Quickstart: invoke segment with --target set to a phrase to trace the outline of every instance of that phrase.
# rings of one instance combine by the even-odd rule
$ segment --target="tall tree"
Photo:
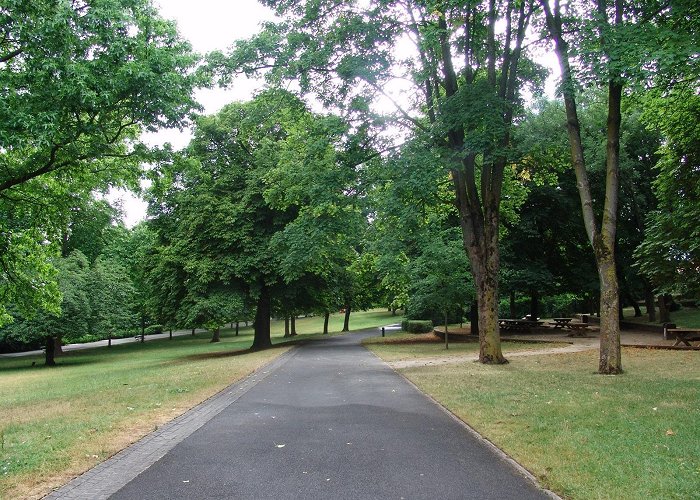
[[[332,264],[347,246],[347,212],[354,213],[351,204],[337,206],[328,197],[344,200],[350,187],[338,170],[342,166],[337,149],[345,129],[337,120],[312,114],[298,98],[286,91],[270,90],[262,93],[249,103],[234,103],[225,107],[216,115],[198,120],[194,138],[183,157],[171,165],[163,165],[162,179],[156,179],[152,192],[151,212],[155,215],[154,225],[165,247],[164,254],[173,258],[184,273],[187,291],[183,299],[191,310],[202,309],[197,304],[211,303],[210,296],[239,291],[256,304],[254,348],[270,347],[270,317],[275,297],[283,299],[286,284],[293,287],[310,274],[323,277],[334,270]]]
[[[201,78],[191,71],[197,60],[188,44],[180,39],[173,23],[160,18],[149,0],[71,1],[39,0],[35,1],[7,0],[0,7],[0,214],[0,244],[4,248],[0,255],[0,322],[5,321],[4,311],[10,301],[27,314],[42,307],[54,310],[60,301],[46,256],[57,248],[44,242],[58,242],[76,197],[88,198],[92,190],[105,190],[113,185],[136,184],[147,149],[137,140],[140,131],[180,125],[196,107],[192,97],[193,88]],[[30,260],[35,264],[31,273],[24,263]]]
[[[596,259],[601,291],[600,305],[601,329],[599,372],[605,374],[617,374],[622,372],[619,320],[619,288],[615,253],[619,197],[620,139],[623,89],[626,84],[648,82],[651,74],[667,63],[663,60],[672,54],[676,64],[681,61],[691,64],[696,56],[691,46],[685,47],[677,45],[678,37],[673,33],[679,22],[688,23],[687,15],[698,10],[683,0],[674,3],[669,10],[653,2],[637,4],[623,0],[615,0],[609,5],[606,0],[595,0],[593,10],[584,4],[573,4],[564,17],[560,0],[539,1],[545,13],[547,28],[559,61],[561,72],[561,87],[565,105],[572,161],[577,180],[586,231]],[[602,216],[596,215],[581,134],[581,126],[577,106],[577,89],[580,83],[603,83],[607,88],[606,163],[605,194]],[[567,33],[579,33],[578,41],[567,37]]]
[[[216,53],[210,57],[211,64],[227,79],[233,72],[253,72],[266,67],[270,79],[297,78],[304,91],[312,88],[327,105],[344,106],[349,116],[368,115],[369,105],[376,97],[396,105],[395,123],[421,133],[426,147],[435,151],[434,158],[450,171],[463,239],[476,284],[479,307],[480,360],[485,363],[503,363],[497,317],[499,254],[498,244],[501,196],[505,168],[509,161],[511,128],[517,112],[524,68],[535,69],[523,59],[523,43],[533,10],[531,1],[434,1],[376,0],[368,2],[346,2],[299,0],[265,0],[286,20],[276,25],[267,25],[265,32],[251,40],[238,43],[228,58]],[[414,109],[402,108],[388,90],[398,80],[413,83],[409,93],[416,104]],[[396,46],[413,41],[415,49],[408,57],[396,57]],[[527,71],[527,77],[536,75],[537,71]]]

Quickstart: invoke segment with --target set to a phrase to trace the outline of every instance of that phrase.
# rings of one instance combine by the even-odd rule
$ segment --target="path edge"
[[[543,487],[535,475],[494,443],[482,435],[448,408],[439,401],[421,389],[412,381],[403,374],[388,363],[366,346],[361,345],[368,351],[398,375],[427,399],[440,409],[465,430],[480,443],[493,452],[504,462],[511,466],[519,475],[523,476],[548,496],[554,500],[563,500],[563,498],[547,488]]]
[[[84,499],[88,500],[107,499],[163,457],[173,448],[192,434],[289,361],[297,353],[299,344],[294,344],[284,353],[258,368],[243,378],[225,387],[216,393],[120,451],[42,497],[46,500],[63,499]]]

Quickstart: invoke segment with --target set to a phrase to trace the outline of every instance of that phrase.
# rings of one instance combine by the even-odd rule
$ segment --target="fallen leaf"
[[[666,435],[669,436],[675,435],[675,432],[672,430],[670,429],[666,431]]]

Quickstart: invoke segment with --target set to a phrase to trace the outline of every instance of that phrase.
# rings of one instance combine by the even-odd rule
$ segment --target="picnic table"
[[[521,319],[498,319],[499,327],[503,330],[515,330],[526,331],[533,327],[539,326],[544,323],[541,321],[537,321]]]
[[[585,337],[587,329],[589,325],[586,323],[578,323],[570,322],[566,324],[566,328],[570,329],[571,331],[567,336],[574,337]]]
[[[689,347],[693,347],[690,342],[691,341],[700,340],[700,329],[671,328],[664,327],[664,338],[671,339],[675,337],[676,341],[673,345],[676,346],[684,345]]]
[[[556,329],[565,327],[574,319],[572,318],[552,318],[552,321],[555,323],[551,326]]]

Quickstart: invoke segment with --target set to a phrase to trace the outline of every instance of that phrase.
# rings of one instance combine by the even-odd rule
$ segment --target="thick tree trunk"
[[[285,316],[284,321],[284,336],[285,338],[290,337],[290,318],[287,316]]]
[[[349,324],[351,311],[351,307],[350,304],[346,304],[344,322],[342,332],[348,332],[349,330]]]
[[[477,293],[479,294],[478,307],[480,348],[479,361],[485,364],[503,364],[508,362],[505,358],[502,353],[498,320],[498,286],[497,277],[477,277]]]
[[[62,349],[62,336],[56,336],[58,337],[53,337],[54,347],[54,356],[57,357],[63,355],[64,353]]]
[[[47,336],[45,346],[45,365],[50,367],[56,366],[55,359],[55,339],[51,336]]]
[[[330,313],[331,312],[327,311],[324,314],[323,334],[326,335],[328,334],[328,328]]]
[[[622,373],[619,313],[619,293],[614,258],[598,263],[601,290],[600,303],[600,341],[599,374],[617,374]]]
[[[211,343],[220,342],[220,328],[218,327],[216,327],[213,331],[212,339],[210,341]]]
[[[290,319],[290,336],[295,336],[297,335],[296,328],[296,316],[294,315],[292,315]]]
[[[254,340],[252,346],[253,350],[268,348],[272,346],[270,334],[270,324],[271,302],[270,293],[267,287],[262,286],[258,299],[254,324]]]
[[[539,294],[537,290],[531,290],[530,313],[530,319],[533,321],[537,321],[539,317]]]
[[[655,307],[653,291],[650,285],[645,281],[644,286],[645,303],[646,311],[648,318],[648,322],[656,322],[656,309]]]
[[[659,319],[660,323],[667,323],[671,321],[670,316],[670,311],[667,304],[666,295],[658,295],[659,313]]]

